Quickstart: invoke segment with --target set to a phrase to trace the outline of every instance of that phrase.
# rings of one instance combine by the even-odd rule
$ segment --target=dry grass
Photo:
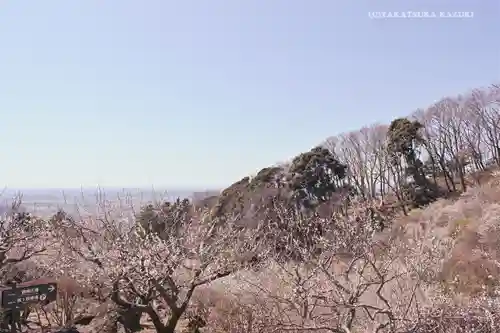
[[[451,244],[449,251],[441,267],[439,278],[448,292],[470,296],[478,295],[484,292],[493,293],[498,290],[500,271],[500,193],[499,180],[495,178],[488,183],[478,187],[472,188],[457,200],[445,200],[432,204],[424,210],[411,214],[408,218],[399,220],[398,224],[407,232],[414,228],[413,236],[432,236]]]

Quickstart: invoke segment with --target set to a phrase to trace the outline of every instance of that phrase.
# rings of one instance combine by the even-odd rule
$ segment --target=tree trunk
[[[172,314],[169,319],[166,326],[165,326],[163,331],[157,333],[175,333],[175,330],[177,326],[180,316],[176,314]]]

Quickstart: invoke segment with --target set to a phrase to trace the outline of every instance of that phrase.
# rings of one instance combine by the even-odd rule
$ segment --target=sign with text
[[[57,284],[53,283],[49,283],[47,284],[42,284],[26,286],[21,286],[10,289],[6,289],[2,290],[2,301],[1,303],[3,308],[19,308],[29,304],[46,302],[47,301],[52,301],[56,300],[57,296]]]

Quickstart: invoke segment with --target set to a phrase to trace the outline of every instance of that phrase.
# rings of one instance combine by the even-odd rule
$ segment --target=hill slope
[[[496,174],[487,183],[471,188],[456,199],[441,199],[425,208],[412,210],[407,216],[401,215],[395,218],[390,228],[376,235],[370,244],[380,249],[384,244],[389,246],[388,253],[374,252],[369,256],[378,271],[368,269],[360,260],[357,264],[355,258],[336,257],[334,266],[325,265],[321,260],[311,259],[301,263],[276,264],[271,262],[260,272],[247,271],[217,283],[199,293],[198,298],[209,309],[211,321],[207,332],[228,332],[227,327],[238,327],[243,331],[250,320],[258,327],[275,327],[275,332],[328,332],[335,327],[340,332],[372,332],[381,324],[390,322],[385,315],[378,315],[371,319],[362,310],[368,308],[373,310],[372,314],[380,310],[402,319],[394,321],[394,330],[387,329],[382,332],[442,332],[500,332],[500,174]],[[359,312],[350,317],[350,309],[357,307]],[[378,280],[383,275],[388,281],[383,283]],[[367,282],[375,286],[364,289]],[[349,295],[359,297],[348,301]],[[356,239],[362,243],[361,233]],[[311,311],[306,315],[303,310]]]

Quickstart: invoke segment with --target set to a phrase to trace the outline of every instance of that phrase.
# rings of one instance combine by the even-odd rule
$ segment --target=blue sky
[[[2,1],[0,8],[0,185],[12,187],[151,186],[178,188],[203,188],[222,187],[273,163],[287,159],[314,146],[329,136],[375,122],[385,122],[430,104],[443,96],[459,94],[473,88],[500,81],[500,4],[494,0],[412,1],[270,0],[96,1],[12,1]],[[398,19],[374,20],[367,17],[370,11],[410,11],[473,11],[475,17],[468,19]]]

